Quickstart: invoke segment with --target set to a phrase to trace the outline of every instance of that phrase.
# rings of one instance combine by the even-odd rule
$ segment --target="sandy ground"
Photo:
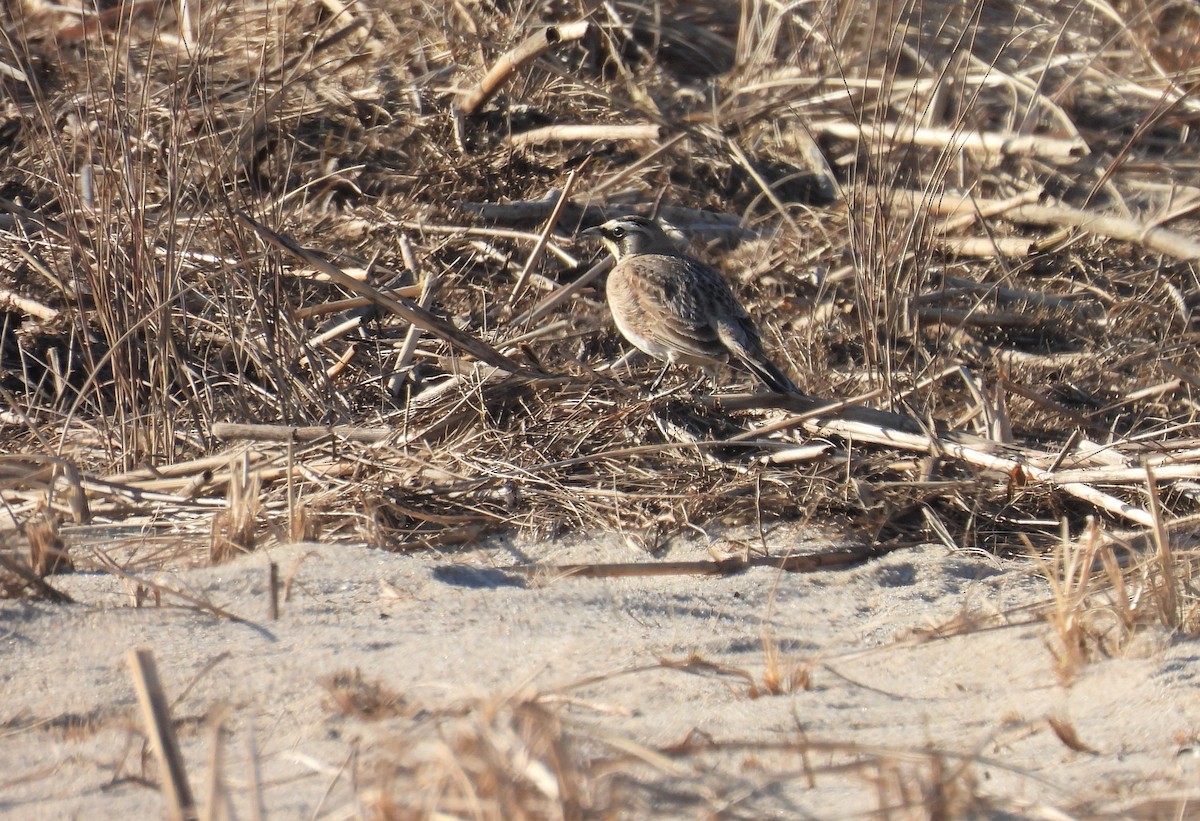
[[[87,571],[54,580],[78,605],[0,601],[0,816],[18,818],[154,818],[163,811],[125,656],[131,646],[151,647],[176,718],[193,791],[200,796],[211,769],[211,717],[224,715],[221,807],[230,817],[255,818],[253,761],[257,763],[266,818],[368,818],[386,798],[398,818],[425,815],[439,795],[456,818],[491,807],[482,788],[476,806],[453,804],[454,776],[445,776],[472,732],[487,738],[542,801],[559,790],[514,716],[533,703],[588,766],[580,776],[585,817],[608,806],[624,817],[842,818],[975,817],[1199,817],[1200,645],[1149,628],[1122,657],[1095,661],[1065,686],[1056,675],[1052,631],[1029,607],[1049,600],[1049,587],[1027,564],[936,547],[903,550],[854,568],[792,574],[761,567],[728,577],[655,576],[527,583],[493,570],[519,562],[652,561],[611,538],[544,543],[504,541],[449,556],[391,553],[349,544],[279,546],[222,566],[155,575],[253,622],[239,623],[181,607],[129,607],[124,581]],[[377,715],[346,714],[329,694],[327,676],[356,673],[396,699]],[[278,622],[266,619],[269,559],[294,581]],[[771,552],[829,550],[828,539],[781,529],[768,539]],[[763,636],[794,685],[775,695],[761,692],[770,662]],[[707,559],[708,541],[674,542],[666,559]],[[1053,730],[1049,718],[1075,731],[1080,749],[1071,749]]]

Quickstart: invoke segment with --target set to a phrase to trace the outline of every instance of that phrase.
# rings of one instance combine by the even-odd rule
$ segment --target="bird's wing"
[[[646,336],[683,354],[709,360],[724,360],[728,354],[718,332],[711,287],[696,288],[698,280],[693,265],[704,266],[691,258],[645,255],[630,263],[640,266],[636,279],[643,284],[638,295],[646,316],[652,320],[643,331]],[[678,264],[684,262],[687,270],[683,276],[679,275]],[[708,269],[721,285],[728,288],[715,272]]]

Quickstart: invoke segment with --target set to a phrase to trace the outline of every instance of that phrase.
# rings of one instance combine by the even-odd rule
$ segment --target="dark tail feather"
[[[791,394],[798,393],[798,389],[790,379],[776,366],[764,357],[753,358],[747,357],[741,360],[743,364],[771,390],[781,394]]]

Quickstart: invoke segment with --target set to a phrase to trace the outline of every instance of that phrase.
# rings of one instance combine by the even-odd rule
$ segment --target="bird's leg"
[[[657,391],[662,382],[673,363],[669,360],[668,360],[661,372],[649,388],[649,392],[652,394]]]

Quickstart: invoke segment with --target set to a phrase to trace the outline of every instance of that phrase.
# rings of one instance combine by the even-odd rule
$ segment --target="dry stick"
[[[22,296],[6,289],[0,289],[0,309],[8,309],[25,313],[39,320],[48,321],[56,319],[59,312],[52,308],[27,297]]]
[[[1041,246],[1039,240],[1022,237],[939,237],[934,240],[940,249],[962,257],[972,257],[988,259],[998,256],[1018,258],[1033,255]]]
[[[507,141],[513,148],[544,144],[550,142],[598,142],[660,140],[664,131],[662,125],[646,124],[567,124],[547,126],[513,134],[508,137]]]
[[[986,219],[1000,216],[1004,213],[1020,206],[1036,204],[1044,192],[1040,189],[1032,189],[1002,200],[982,200],[978,202],[977,207],[973,212],[959,215],[943,221],[934,227],[935,232],[945,234],[968,227],[980,219]]]
[[[1152,224],[1145,224],[1130,219],[1098,214],[1060,204],[1050,205],[1024,205],[1002,211],[1001,215],[1007,222],[1046,226],[1076,228],[1092,234],[1140,244],[1150,250],[1183,260],[1200,259],[1200,243],[1183,234]],[[911,212],[920,208],[931,214],[946,216],[972,213],[977,209],[990,208],[1003,202],[994,200],[974,200],[967,195],[947,194],[932,200],[922,192],[902,189],[888,191],[881,194],[893,209],[906,209]],[[1039,247],[1045,246],[1046,242],[1040,241]]]
[[[614,263],[612,256],[606,256],[602,261],[596,264],[585,273],[573,282],[558,289],[532,308],[512,321],[514,326],[523,326],[537,322],[565,301],[611,269]]]
[[[223,750],[222,737],[226,711],[226,707],[219,707],[213,712],[210,722],[208,771],[204,791],[205,798],[200,821],[215,821],[225,816],[218,811],[218,804],[224,792],[221,771],[223,767]]]
[[[463,100],[457,107],[457,112],[463,116],[471,116],[497,92],[502,84],[515,72],[524,67],[557,44],[580,40],[586,36],[590,29],[590,23],[585,20],[544,28],[531,35],[516,47],[502,55],[475,88],[465,94]]]
[[[1005,213],[1005,220],[1012,222],[1048,226],[1071,227],[1112,239],[1137,243],[1152,251],[1184,260],[1200,259],[1200,243],[1181,233],[1129,219],[1098,214],[1062,205],[1047,206],[1024,206]]]
[[[402,371],[410,365],[415,354],[420,337],[421,329],[415,325],[410,325],[392,372]],[[437,274],[431,274],[425,280],[418,302],[419,307],[428,310],[431,306],[442,281],[442,277]]]
[[[345,299],[331,301],[311,306],[296,308],[295,313],[296,319],[306,319],[329,314],[338,313],[375,304],[372,299],[361,297],[354,297]],[[401,286],[388,290],[392,294],[407,298],[415,298],[420,296],[423,287],[419,284]],[[309,279],[317,279],[310,276]]]
[[[559,565],[524,565],[502,568],[504,572],[519,573],[529,577],[562,578],[566,577],[607,578],[676,575],[728,575],[752,567],[768,567],[791,572],[811,572],[826,568],[846,566],[864,561],[876,552],[873,548],[864,547],[817,554],[803,555],[736,557],[711,561],[602,563]]]
[[[1140,484],[1146,482],[1146,471],[1152,467],[1147,465],[1143,467],[1113,467],[1079,468],[1058,471],[1051,476],[1055,483],[1070,482],[1117,484]],[[1200,479],[1200,463],[1188,464],[1164,464],[1153,467],[1155,479],[1172,481]]]
[[[237,210],[236,217],[241,223],[255,232],[268,244],[295,256],[330,277],[332,281],[371,300],[375,304],[386,309],[435,336],[482,361],[515,375],[532,380],[553,378],[520,365],[481,340],[460,330],[450,323],[409,301],[391,297],[347,275],[337,267],[298,245],[289,238],[275,232],[258,223],[243,212]]]
[[[1081,302],[1092,299],[1091,295],[1058,295],[1003,286],[988,282],[980,282],[950,275],[943,275],[943,283],[975,293],[981,293],[989,296],[993,295],[1003,300],[1020,301],[1051,307],[1073,308],[1078,307]]]
[[[601,194],[631,178],[640,170],[661,155],[665,154],[677,144],[688,136],[687,132],[681,132],[667,140],[634,162],[624,166],[611,177],[600,182],[584,194],[585,198],[590,201],[599,198]]]
[[[810,131],[852,141],[863,139],[874,141],[885,141],[889,144],[908,143],[956,151],[977,152],[1021,156],[1036,156],[1051,160],[1066,161],[1086,155],[1089,149],[1084,141],[1000,132],[970,132],[956,129],[923,127],[890,123],[875,125],[851,123],[840,121],[825,121],[810,124]]]
[[[784,419],[754,428],[729,438],[727,441],[734,442],[742,441],[795,427],[810,419],[835,414],[847,408],[857,406],[876,398],[883,394],[883,389],[879,388],[842,401],[832,402]]]
[[[130,574],[118,566],[112,559],[97,548],[93,548],[101,555],[104,571],[123,579],[143,586],[158,593],[164,593],[180,598],[197,610],[208,612],[215,616],[254,628],[265,636],[275,640],[270,632],[256,623],[232,613],[185,591]]]
[[[167,805],[167,816],[174,821],[185,821],[196,818],[196,810],[171,718],[167,700],[159,679],[152,651],[147,648],[130,648],[127,656],[148,736],[159,763]]]
[[[1153,525],[1153,517],[1145,510],[1126,503],[1081,482],[1061,480],[1058,475],[1014,459],[989,454],[963,444],[860,422],[839,419],[827,420],[816,419],[803,423],[805,430],[817,435],[835,435],[852,441],[867,442],[900,449],[922,452],[935,452],[980,468],[1007,475],[1017,474],[1029,480],[1050,484],[1069,494],[1120,517],[1147,527]]]
[[[539,259],[551,234],[557,225],[564,204],[568,201],[574,187],[577,174],[576,170],[571,170],[547,221],[513,287],[510,302],[515,303],[525,286],[532,270]]]
[[[973,310],[931,307],[917,309],[916,314],[923,322],[944,324],[956,327],[963,326],[996,327],[1014,327],[1018,328],[1031,327],[1045,324],[1045,318],[1027,313],[1012,311],[985,312]]]
[[[279,578],[278,565],[274,562],[269,562],[269,611],[268,616],[271,621],[277,621],[279,617]]]

